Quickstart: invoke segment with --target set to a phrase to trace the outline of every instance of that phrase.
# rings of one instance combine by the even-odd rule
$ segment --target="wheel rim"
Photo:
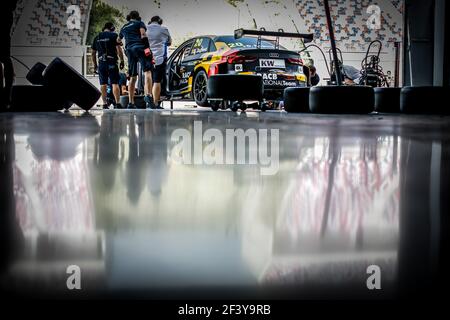
[[[199,74],[196,78],[196,80],[194,86],[194,91],[195,99],[198,101],[203,101],[206,99],[207,83],[206,78],[203,74]]]

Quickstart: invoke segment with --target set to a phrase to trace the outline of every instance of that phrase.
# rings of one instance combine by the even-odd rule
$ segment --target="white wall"
[[[80,46],[69,48],[45,47],[36,47],[14,46],[12,48],[12,56],[18,59],[31,68],[35,63],[40,62],[48,65],[55,57],[59,57],[72,66],[77,71],[83,74],[84,70],[84,57],[85,47]],[[28,71],[25,67],[13,59],[14,70],[16,75],[15,80],[15,84],[29,84],[25,77]],[[98,76],[87,76],[86,78],[97,87],[99,88]]]

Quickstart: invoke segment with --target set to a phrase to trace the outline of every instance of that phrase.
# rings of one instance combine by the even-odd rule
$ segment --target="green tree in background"
[[[124,15],[122,11],[106,3],[101,0],[94,0],[91,8],[88,32],[87,39],[87,45],[91,45],[92,41],[99,32],[101,32],[103,27],[106,22],[113,22],[118,30],[123,25],[126,20]]]

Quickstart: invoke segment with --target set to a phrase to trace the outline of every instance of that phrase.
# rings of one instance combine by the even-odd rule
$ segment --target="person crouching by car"
[[[109,106],[107,95],[107,90],[108,82],[112,87],[112,91],[115,102],[115,108],[122,108],[120,101],[120,92],[118,84],[119,80],[119,69],[117,63],[119,56],[120,60],[120,69],[124,69],[124,63],[123,54],[120,41],[118,39],[118,35],[114,31],[115,29],[113,23],[107,22],[104,26],[103,31],[96,36],[92,44],[92,59],[94,66],[98,73],[103,103],[103,108],[107,109]],[[97,54],[98,56],[98,64],[97,61]]]
[[[312,86],[315,86],[319,84],[320,80],[320,78],[318,74],[315,66],[313,65],[312,65],[309,67],[310,71],[310,81]]]
[[[144,89],[145,95],[144,99],[147,109],[155,109],[155,107],[152,95],[152,72],[153,68],[152,55],[150,48],[149,41],[146,32],[146,26],[141,20],[139,13],[136,11],[131,11],[127,17],[127,23],[122,28],[119,34],[119,39],[125,39],[125,47],[128,60],[128,68],[130,79],[128,91],[129,93],[129,100],[128,109],[136,109],[134,101],[136,84],[138,72],[138,62],[140,63],[144,72],[145,82]]]
[[[147,28],[147,35],[149,39],[150,44],[150,48],[154,56],[155,65],[153,73],[153,95],[155,104],[157,108],[162,109],[161,106],[160,96],[161,92],[161,84],[165,73],[167,57],[167,49],[169,45],[170,47],[172,40],[168,28],[162,25],[163,21],[159,16],[155,16],[151,18],[151,19]]]

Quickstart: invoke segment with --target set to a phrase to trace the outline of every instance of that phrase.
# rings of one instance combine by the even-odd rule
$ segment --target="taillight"
[[[219,65],[217,64],[211,64],[208,70],[208,77],[212,76],[210,75],[215,75],[219,73]]]
[[[287,59],[289,63],[297,65],[303,66],[303,61],[302,59],[294,58],[289,58]]]
[[[234,53],[227,56],[227,63],[230,64],[241,64],[247,62],[253,62],[257,60],[257,57],[252,56],[248,56],[240,55],[236,53]]]

